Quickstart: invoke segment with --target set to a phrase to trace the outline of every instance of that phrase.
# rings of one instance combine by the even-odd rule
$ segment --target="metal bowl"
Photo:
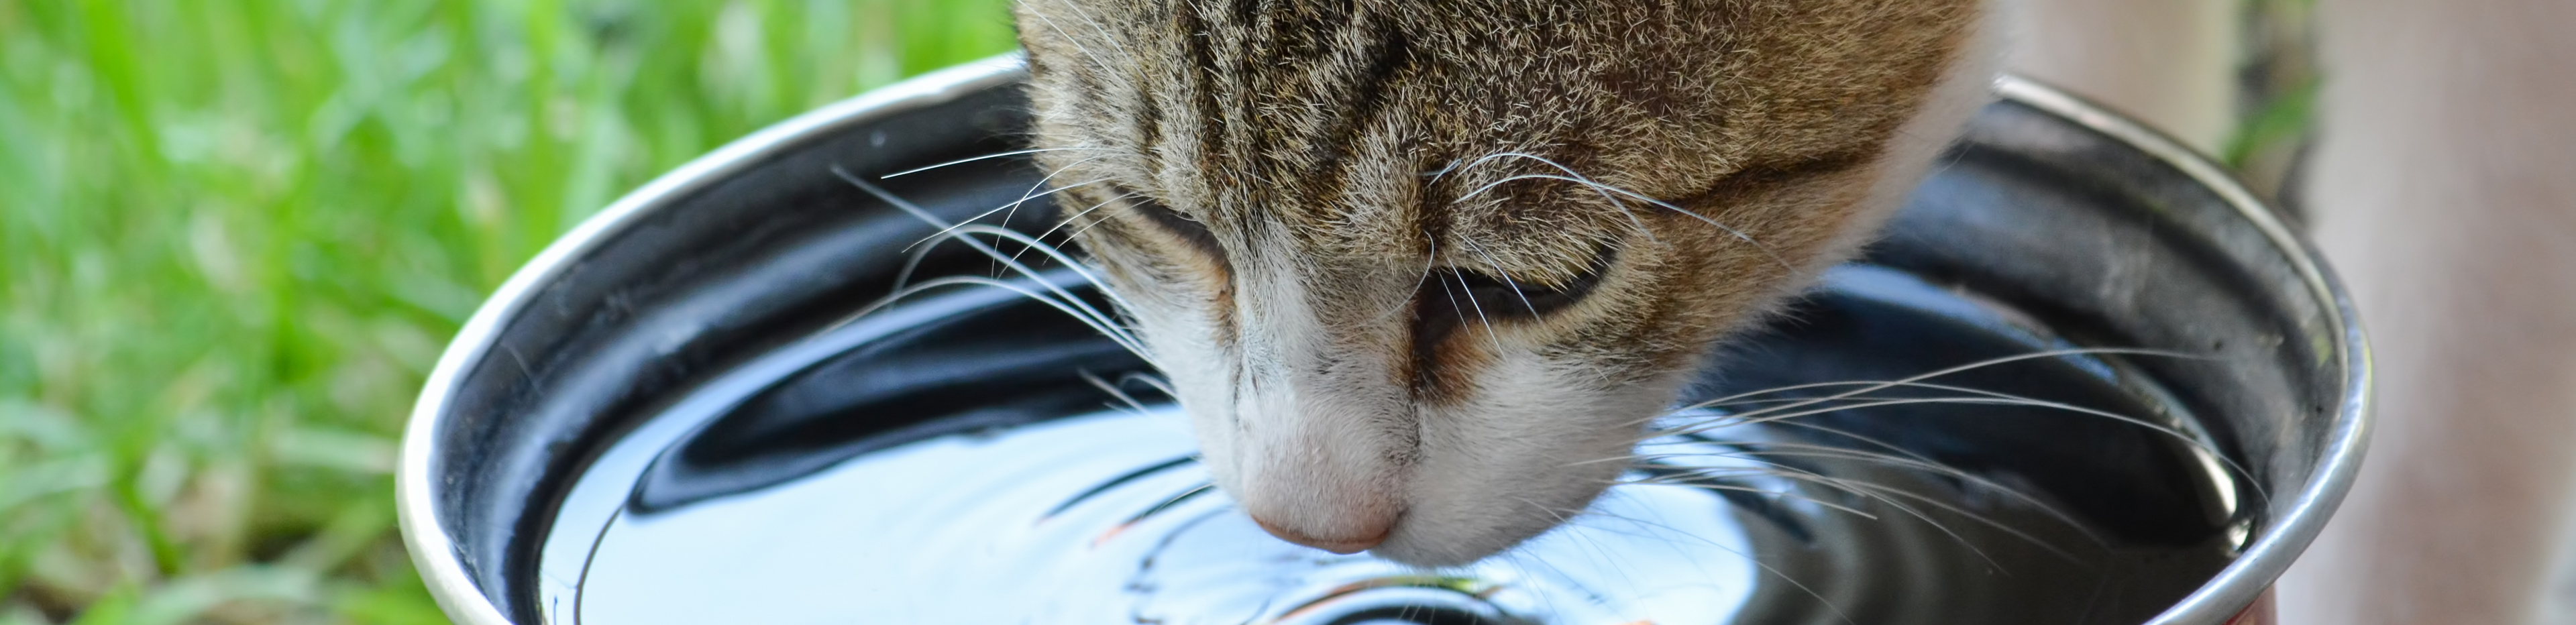
[[[994,341],[927,344],[917,363],[979,362],[1014,343],[1076,346],[1040,367],[939,375],[1017,376],[938,401],[1008,403],[1016,412],[946,410],[939,419],[849,417],[850,399],[824,384],[813,398],[762,390],[770,417],[689,408],[752,370],[775,369],[768,382],[834,362],[820,354],[782,366],[779,358],[856,333],[847,318],[892,291],[912,245],[936,229],[849,180],[870,180],[943,220],[960,221],[1024,195],[1037,178],[1020,159],[988,159],[882,180],[881,175],[1012,149],[1027,120],[1017,57],[998,57],[884,88],[765,129],[659,178],[579,225],[515,274],[465,325],[430,376],[408,427],[398,478],[400,517],[409,548],[430,589],[452,618],[474,625],[580,621],[546,564],[565,557],[558,534],[593,530],[565,522],[607,504],[616,511],[675,508],[804,479],[855,456],[930,438],[1030,422],[994,414],[1068,414],[1097,399],[1059,393],[1087,367],[1114,372],[1139,366],[1091,338],[1021,322],[978,322]],[[1901,421],[1829,414],[1841,428],[1961,468],[1962,480],[2012,479],[2125,540],[2220,544],[2225,556],[2166,592],[2107,590],[2077,605],[2113,597],[2168,597],[2103,619],[2213,625],[2265,610],[2257,600],[2322,527],[2354,478],[2367,432],[2368,352],[2346,296],[2312,248],[2218,166],[2136,123],[2037,83],[2009,78],[1864,259],[1828,281],[1797,316],[1712,363],[1704,394],[1839,375],[1904,376],[1910,366],[1977,351],[1960,335],[2028,337],[2027,345],[2138,348],[2053,357],[2151,415],[2152,426],[2006,415],[1984,420]],[[2206,469],[2212,488],[2111,487],[2164,475],[2122,463]],[[976,273],[992,261],[953,246],[924,255],[920,271]],[[657,444],[757,441],[701,455],[621,453],[644,439]],[[1991,381],[2041,395],[2067,382],[2032,369]],[[632,469],[603,505],[584,477],[618,465]],[[1885,325],[1868,310],[1913,307],[1945,322]],[[1048,210],[1035,205],[986,223],[1043,230]],[[1895,597],[1919,590],[1880,584],[1824,591]],[[1772,620],[1837,622],[1814,614]]]

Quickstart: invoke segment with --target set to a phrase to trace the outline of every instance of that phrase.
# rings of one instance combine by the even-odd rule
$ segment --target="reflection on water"
[[[1577,519],[1514,550],[1467,568],[1423,569],[1304,548],[1270,538],[1234,509],[1194,463],[1186,421],[1165,404],[1125,404],[1085,378],[1113,380],[1142,368],[1078,327],[997,292],[963,292],[888,311],[740,367],[610,445],[565,497],[539,559],[542,610],[553,622],[604,625],[651,623],[1494,623],[2138,623],[2189,591],[2226,563],[2241,527],[2233,482],[2179,436],[2065,409],[1988,403],[1886,401],[1961,396],[1961,391],[1900,387],[1813,405],[1842,408],[1799,418],[1658,439],[1639,450],[1652,458]],[[2065,345],[2005,313],[1883,269],[1842,269],[1792,323],[1754,338],[1695,390],[1701,398],[1820,381],[1887,379]],[[2111,358],[2058,357],[1981,367],[1939,381],[2163,423],[2189,436],[2189,421]],[[1730,406],[1741,413],[1850,390],[1821,387],[1751,396]],[[1723,412],[1693,412],[1666,424],[1725,423]]]

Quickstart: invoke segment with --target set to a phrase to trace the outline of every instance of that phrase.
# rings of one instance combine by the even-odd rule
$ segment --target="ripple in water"
[[[566,493],[538,556],[539,604],[552,623],[973,623],[1296,624],[2139,623],[2225,566],[2245,531],[2235,481],[2211,459],[2187,415],[2140,376],[2107,357],[2042,358],[1969,370],[1935,380],[2163,423],[2171,433],[2053,407],[1885,400],[1963,396],[1961,391],[1898,387],[1825,403],[1814,415],[1659,439],[1639,449],[1650,458],[1577,519],[1514,550],[1468,567],[1429,570],[1295,546],[1262,533],[1195,466],[1185,420],[1168,404],[1134,403],[1094,385],[1143,368],[1080,326],[1002,293],[965,291],[890,310],[779,351],[707,384],[609,445]],[[1701,398],[1822,381],[1894,379],[1973,361],[2067,346],[2018,317],[1885,269],[1846,268],[1781,329],[1754,337],[1695,389]],[[1820,387],[1745,397],[1738,412],[1827,396],[1853,387]],[[1704,411],[1667,421],[1676,425],[1726,418]]]

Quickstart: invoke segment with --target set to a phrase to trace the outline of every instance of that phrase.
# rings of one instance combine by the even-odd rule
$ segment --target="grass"
[[[657,173],[770,122],[911,74],[999,52],[1011,44],[1002,0],[0,0],[0,623],[442,623],[395,538],[389,477],[400,426],[419,384],[449,335],[506,275],[571,224]],[[2240,157],[2306,122],[2304,100],[2256,117],[2232,155]]]
[[[450,334],[506,275],[571,224],[654,175],[767,123],[914,73],[1003,51],[1012,43],[1003,0],[226,0],[0,0],[0,623],[444,623],[404,556],[393,527],[390,474],[400,427],[420,382]]]

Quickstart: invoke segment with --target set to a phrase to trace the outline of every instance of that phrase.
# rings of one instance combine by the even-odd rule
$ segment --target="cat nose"
[[[1325,537],[1310,535],[1266,520],[1255,514],[1252,519],[1263,529],[1274,536],[1286,541],[1339,554],[1350,554],[1369,549],[1385,541],[1392,529],[1392,518],[1387,522],[1359,528],[1361,536]]]

